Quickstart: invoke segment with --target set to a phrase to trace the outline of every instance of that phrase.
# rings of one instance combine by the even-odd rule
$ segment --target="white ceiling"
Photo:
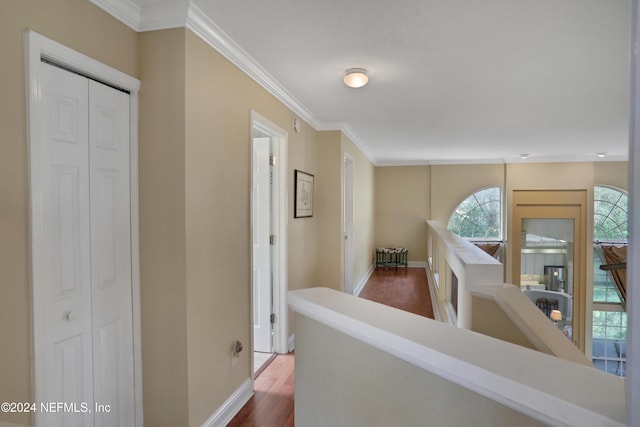
[[[236,43],[278,89],[293,100],[308,117],[301,115],[319,129],[341,128],[348,133],[376,164],[422,164],[484,162],[518,162],[520,153],[530,153],[529,161],[593,161],[597,152],[609,153],[605,160],[626,160],[628,152],[630,0],[397,0],[196,0],[167,4],[169,0],[133,0],[142,15],[153,12],[175,13],[175,22],[185,22],[195,9],[210,18],[219,31]],[[353,67],[367,68],[371,80],[363,89],[350,89],[341,82],[345,69]],[[98,4],[128,2],[132,0],[90,0]],[[138,25],[138,29],[161,28],[152,26]]]

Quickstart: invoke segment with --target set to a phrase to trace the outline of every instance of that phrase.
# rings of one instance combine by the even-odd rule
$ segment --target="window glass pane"
[[[626,355],[627,333],[627,316],[625,312],[593,311],[593,346],[592,358],[596,367],[604,371],[615,375],[626,376]]]
[[[618,190],[608,187],[596,186],[594,189],[594,239],[599,240],[623,240],[627,239],[628,232],[627,228],[628,214],[627,203],[628,199],[627,194]]]
[[[449,219],[448,228],[451,231],[463,237],[478,238],[492,238],[499,239],[501,227],[501,194],[500,187],[492,187],[473,194],[463,201],[455,210]]]
[[[621,303],[621,301],[610,274],[606,271],[599,269],[600,265],[606,264],[601,258],[596,249],[594,248],[593,254],[594,258],[593,285],[593,302],[602,302]],[[594,326],[595,324],[595,311],[594,313]]]
[[[596,367],[606,372],[621,376],[626,376],[626,356],[627,316],[624,311],[601,311],[595,310],[593,314],[592,334],[593,362]],[[602,241],[614,241],[623,242],[627,240],[628,232],[627,223],[628,219],[627,204],[628,198],[626,193],[607,187],[595,186],[594,191],[594,239]],[[616,304],[612,307],[618,307],[621,301],[611,275],[607,272],[599,269],[600,265],[606,264],[594,246],[593,297],[594,302],[606,302]]]

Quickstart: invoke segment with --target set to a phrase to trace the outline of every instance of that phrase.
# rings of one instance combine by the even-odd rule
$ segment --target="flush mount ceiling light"
[[[528,153],[524,153],[519,155],[522,160],[523,158],[523,160],[528,158],[529,156],[529,154]]]
[[[359,88],[365,86],[368,82],[368,78],[366,70],[361,68],[354,68],[346,70],[343,80],[344,84],[352,88]]]
[[[604,152],[603,152],[596,153],[596,156],[600,158],[602,158],[606,157],[606,153]]]

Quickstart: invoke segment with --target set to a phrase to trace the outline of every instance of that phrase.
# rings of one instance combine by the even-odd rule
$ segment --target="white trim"
[[[89,0],[94,4],[125,24],[135,31],[139,31],[139,27],[141,19],[141,8],[134,2],[130,0]]]
[[[131,237],[132,286],[134,363],[135,426],[143,426],[142,366],[141,349],[140,271],[139,258],[139,211],[138,188],[138,95],[140,81],[115,69],[45,37],[31,30],[26,30],[25,34],[27,53],[25,57],[27,74],[26,82],[27,96],[28,136],[29,147],[33,146],[35,139],[41,135],[42,119],[36,106],[40,97],[41,79],[39,72],[41,59],[45,58],[50,61],[95,79],[129,91],[130,109],[130,143]],[[29,204],[30,226],[30,241],[32,249],[38,243],[41,231],[38,226],[41,222],[41,213],[32,193]],[[33,379],[34,401],[39,401],[35,385],[35,372],[39,371],[39,367],[33,366]],[[35,171],[31,169],[29,188],[37,180],[31,176]],[[35,154],[29,148],[30,164]],[[31,277],[34,276],[34,262],[31,262]],[[36,352],[36,342],[31,342]],[[35,322],[31,322],[34,329]]]
[[[141,11],[139,23],[137,31],[140,32],[184,27],[187,20],[187,16],[190,4],[189,1],[183,2],[164,4],[156,4],[143,7]]]
[[[352,294],[355,294],[354,281],[354,277],[355,273],[354,269],[355,251],[355,225],[356,211],[355,190],[356,164],[354,158],[343,150],[343,157],[341,167],[341,197],[342,237],[341,258],[342,278],[341,276],[342,291]],[[350,196],[351,210],[350,218],[347,218],[346,211],[347,201],[347,197]],[[350,235],[347,235],[347,220],[351,228]],[[350,176],[347,181],[347,169],[350,168]],[[352,283],[346,283],[347,275]],[[350,274],[348,275],[347,268],[350,268]],[[351,250],[347,254],[347,246]],[[346,188],[348,183],[351,188]],[[351,191],[348,196],[347,190]]]
[[[175,3],[148,6],[141,8],[130,0],[89,0],[137,32],[183,27],[190,30],[235,65],[316,130],[338,130],[343,132],[365,156],[371,163],[377,166],[375,159],[367,145],[346,122],[322,122],[256,61],[192,1],[182,1]]]
[[[369,148],[359,135],[353,129],[350,124],[344,123],[340,128],[328,129],[329,130],[341,130],[351,141],[362,153],[372,164],[377,165],[372,153]]]
[[[253,395],[253,381],[249,377],[234,392],[202,425],[202,427],[222,427],[226,426],[248,401]]]
[[[408,265],[406,265],[410,268],[426,268],[427,266],[427,265],[426,261],[408,261]]]
[[[367,273],[363,276],[354,290],[354,295],[357,296],[361,293],[364,287],[375,270],[376,266],[374,262],[368,270]]]
[[[130,182],[131,238],[132,294],[133,318],[134,380],[134,393],[137,410],[136,411],[136,426],[143,426],[143,380],[142,376],[141,309],[140,278],[139,220],[139,161],[138,154],[139,150],[138,137],[138,90],[130,92]]]
[[[432,164],[429,161],[425,160],[383,160],[376,163],[376,166],[381,167],[406,166],[424,166]]]
[[[318,127],[318,119],[309,111],[239,45],[224,32],[220,27],[195,5],[191,2],[187,16],[186,27],[193,32],[254,80],[301,118],[313,126]]]
[[[435,320],[455,326],[455,324],[449,319],[447,315],[447,311],[443,303],[439,294],[439,290],[437,284],[437,280],[429,264],[425,269],[427,276],[433,311]]]
[[[640,7],[637,0],[633,0],[632,4],[631,65],[631,97],[628,181],[629,181],[629,238],[627,278],[629,283],[626,304],[628,316],[628,326],[626,396],[627,418],[629,425],[634,426],[640,425],[640,371],[640,267],[640,252],[639,248],[640,242],[640,56],[638,50],[640,42]]]
[[[293,334],[289,336],[288,341],[288,349],[289,353],[295,350],[295,334]]]
[[[449,301],[445,301],[444,307],[447,314],[447,323],[453,326],[457,326],[457,314],[451,302]]]
[[[278,126],[252,109],[250,113],[251,134],[253,138],[254,127],[272,137],[273,149],[277,157],[273,184],[275,191],[272,208],[275,221],[273,234],[277,236],[277,241],[274,252],[275,256],[273,266],[273,308],[277,321],[274,327],[273,348],[275,352],[282,354],[288,353],[288,347],[286,343],[288,319],[287,299],[288,283],[288,240],[287,233],[288,217],[287,176],[288,133]]]

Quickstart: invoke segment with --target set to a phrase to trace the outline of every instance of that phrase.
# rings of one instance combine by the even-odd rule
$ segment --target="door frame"
[[[520,255],[521,241],[521,219],[533,217],[526,215],[526,209],[555,208],[556,212],[552,212],[544,218],[571,218],[575,219],[574,228],[574,257],[573,312],[573,341],[584,354],[586,346],[586,308],[587,304],[586,293],[587,259],[587,221],[588,199],[586,190],[513,190],[513,215],[512,271],[512,283],[520,284],[521,259]],[[578,213],[572,217],[556,211],[560,208],[571,208]],[[542,218],[538,216],[532,218]]]
[[[343,267],[342,290],[346,293],[353,294],[355,289],[353,281],[354,277],[354,268],[353,264],[354,260],[355,212],[355,193],[354,189],[355,171],[355,161],[351,156],[345,153],[343,159],[343,256]],[[347,204],[350,200],[351,208],[351,214],[349,219],[347,215]],[[347,234],[348,230],[347,225],[349,221],[351,236]],[[349,276],[351,283],[346,283]],[[350,269],[350,275],[347,274],[348,268]]]
[[[129,94],[130,120],[130,165],[131,231],[131,267],[133,330],[135,426],[143,426],[143,418],[141,336],[140,283],[139,232],[138,156],[138,94],[140,87],[139,80],[50,39],[32,30],[25,30],[26,58],[26,77],[29,161],[35,164],[37,152],[33,149],[40,144],[44,121],[39,109],[41,81],[39,63],[44,59],[71,71],[110,85],[127,90]],[[39,180],[34,178],[38,172],[34,167],[30,172],[30,187],[29,210],[30,225],[31,287],[34,285],[33,276],[38,273],[34,270],[33,248],[40,245],[42,220],[40,208],[41,191],[37,184]],[[33,388],[33,401],[39,401],[36,377],[42,369],[33,362],[32,378]],[[32,353],[36,346],[34,312],[32,303],[31,309],[32,329]]]
[[[288,133],[255,111],[251,110],[250,115],[250,146],[252,147],[253,138],[257,137],[255,129],[271,137],[272,150],[276,158],[276,163],[273,169],[272,199],[272,233],[277,238],[272,255],[272,279],[273,294],[272,303],[276,321],[273,327],[273,337],[272,348],[276,353],[285,354],[291,350],[288,341],[287,333],[288,319],[287,297],[288,283],[288,254],[287,226],[288,222],[287,171]],[[253,289],[250,293],[251,315],[251,353],[253,367]],[[250,268],[250,283],[253,283],[253,269]],[[251,224],[250,236],[253,236],[253,224]],[[251,267],[253,264],[253,254],[251,254]],[[249,183],[253,182],[252,175]],[[249,155],[253,155],[251,149]]]

